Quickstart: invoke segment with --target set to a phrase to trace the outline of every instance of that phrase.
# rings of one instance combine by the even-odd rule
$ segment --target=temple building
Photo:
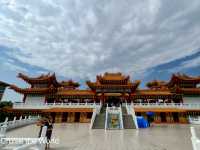
[[[129,76],[125,76],[120,73],[105,73],[103,76],[99,75],[97,75],[96,80],[96,82],[86,81],[87,84],[91,90],[91,91],[95,93],[96,99],[97,100],[101,101],[104,103],[110,102],[113,98],[114,97],[118,98],[118,100],[114,103],[118,103],[127,101],[131,101],[131,93],[134,93],[138,87],[140,83],[140,81],[131,82]]]
[[[172,89],[177,93],[178,93],[185,95],[193,95],[191,96],[198,95],[196,96],[200,95],[200,76],[198,77],[192,77],[184,74],[176,73],[178,74],[173,74],[170,81],[169,80],[168,87]]]
[[[124,116],[124,120],[128,120],[130,117],[125,110],[125,104],[131,104],[131,108],[137,116],[143,116],[148,119],[147,112],[154,112],[154,116],[153,121],[156,123],[188,123],[188,115],[200,115],[200,110],[181,107],[185,103],[185,96],[191,95],[200,96],[200,90],[199,85],[200,81],[200,77],[192,77],[182,74],[173,74],[169,82],[165,81],[155,80],[151,81],[146,84],[147,88],[141,90],[139,87],[141,80],[132,81],[130,77],[121,73],[109,73],[107,72],[102,75],[96,75],[96,81],[86,81],[87,89],[79,89],[80,84],[72,80],[64,81],[58,81],[55,74],[48,74],[35,77],[30,77],[21,73],[17,76],[31,86],[25,88],[21,88],[14,85],[10,85],[10,88],[23,95],[22,103],[15,104],[11,111],[19,115],[22,114],[38,114],[51,116],[55,122],[90,122],[91,120],[95,121],[100,120],[104,120],[106,114],[105,112],[107,107],[123,107],[118,110],[122,111],[122,119]],[[98,113],[95,120],[94,120],[93,115]],[[103,124],[99,127],[102,128]],[[189,100],[186,100],[188,104]],[[102,108],[99,110],[96,108]]]
[[[0,81],[0,102],[2,100],[6,87],[8,87],[10,85],[4,82]]]

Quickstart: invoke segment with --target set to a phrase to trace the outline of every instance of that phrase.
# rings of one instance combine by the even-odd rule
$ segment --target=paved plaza
[[[139,131],[134,129],[122,130],[110,130],[106,131],[101,129],[97,130],[89,130],[89,124],[82,124],[79,123],[75,124],[55,124],[54,127],[52,138],[57,138],[60,140],[60,144],[51,144],[51,150],[192,150],[191,140],[190,125],[157,125],[147,129],[140,129]],[[7,137],[37,137],[40,128],[35,125],[31,125],[25,127],[13,130],[7,133]],[[200,132],[200,126],[196,126],[195,129]],[[196,134],[200,137],[200,133]]]

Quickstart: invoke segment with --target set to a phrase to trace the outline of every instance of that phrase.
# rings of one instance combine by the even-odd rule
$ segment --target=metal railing
[[[56,108],[54,107],[59,108],[96,108],[97,105],[100,105],[100,103],[50,103],[34,104],[18,103],[14,103],[13,106],[14,109],[47,109]]]
[[[184,109],[199,110],[200,108],[200,104],[198,103],[199,104],[191,103],[133,103],[133,107],[136,108],[171,108]]]

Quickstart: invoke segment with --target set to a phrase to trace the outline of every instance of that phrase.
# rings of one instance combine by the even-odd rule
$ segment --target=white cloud
[[[21,49],[13,52],[7,52],[10,56],[22,62],[49,70],[54,71],[58,74],[71,78],[76,77],[94,77],[96,74],[111,70],[112,71],[121,71],[127,73],[143,72],[149,68],[164,63],[195,53],[199,47],[200,39],[199,17],[200,12],[199,8],[200,2],[196,0],[192,3],[187,0],[182,0],[174,2],[169,1],[153,0],[142,1],[140,0],[120,0],[116,1],[96,0],[62,0],[58,1],[48,0],[23,0],[10,2],[6,0],[0,2],[0,45]]]

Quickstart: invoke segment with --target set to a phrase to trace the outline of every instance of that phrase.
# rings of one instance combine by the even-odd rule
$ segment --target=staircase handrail
[[[105,131],[107,129],[107,125],[108,113],[108,105],[107,103],[106,109],[105,122]]]
[[[193,148],[193,150],[199,150],[200,148],[200,140],[196,135],[196,133],[194,127],[190,127],[192,137],[191,135],[191,139]]]
[[[138,129],[137,117],[136,117],[133,105],[132,101],[131,104],[129,107],[127,105],[128,110],[131,115],[133,119],[133,121],[135,125],[136,129]]]
[[[124,129],[123,120],[122,111],[121,104],[120,107],[120,128],[123,129]]]
[[[94,111],[93,112],[90,125],[90,129],[92,129],[94,123],[97,113],[97,108],[96,108],[92,110]]]

